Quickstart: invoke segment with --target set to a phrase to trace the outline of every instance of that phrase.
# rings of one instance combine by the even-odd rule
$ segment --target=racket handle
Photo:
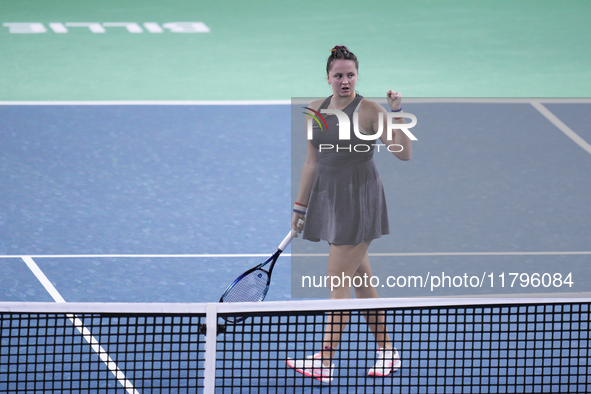
[[[296,235],[297,234],[296,230],[292,229],[288,235],[283,240],[278,247],[278,250],[283,251],[289,244]],[[303,224],[305,222],[301,219],[299,219],[298,224],[299,225]]]

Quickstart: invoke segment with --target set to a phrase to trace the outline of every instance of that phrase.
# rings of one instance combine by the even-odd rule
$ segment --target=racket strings
[[[265,296],[269,278],[268,273],[263,270],[255,270],[242,278],[227,292],[223,299],[224,302],[257,302],[262,300]]]

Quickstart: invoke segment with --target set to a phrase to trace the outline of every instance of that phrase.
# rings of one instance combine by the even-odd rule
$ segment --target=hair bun
[[[331,49],[331,52],[334,52],[332,53],[339,51],[344,52],[342,53],[346,55],[349,52],[347,47],[345,46],[336,46]]]
[[[331,54],[327,62],[327,74],[332,67],[332,63],[336,60],[340,60],[341,59],[354,61],[356,69],[358,69],[358,61],[355,55],[351,52],[349,50],[346,46],[340,46],[336,45],[330,50]]]

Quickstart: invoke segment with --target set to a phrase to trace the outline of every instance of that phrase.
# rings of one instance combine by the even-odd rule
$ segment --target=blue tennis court
[[[215,302],[229,281],[273,251],[289,227],[291,201],[297,188],[291,188],[292,168],[300,168],[297,144],[290,149],[291,139],[289,102],[243,104],[127,105],[1,105],[3,205],[1,233],[2,301],[47,301],[52,299],[20,256],[29,256],[67,302]],[[557,266],[576,271],[576,287],[556,291],[587,292],[591,238],[588,196],[590,188],[591,154],[584,142],[591,140],[588,127],[591,103],[586,100],[556,100],[542,103],[543,113],[526,100],[413,100],[406,105],[406,111],[417,115],[415,152],[411,162],[397,162],[388,154],[376,153],[375,159],[391,203],[391,235],[375,241],[370,249],[374,266],[383,275],[424,267],[472,267],[531,268],[553,272]],[[297,258],[303,268],[323,272],[327,245],[294,240],[294,252],[313,256]],[[290,300],[290,249],[277,264],[269,300]],[[548,113],[559,119],[559,126],[550,122]],[[582,146],[571,138],[575,134],[583,140]]]
[[[295,314],[298,303],[261,303],[278,310],[265,312],[213,307],[230,280],[267,257],[289,229],[290,209],[301,163],[303,140],[292,139],[290,103],[79,104],[1,105],[3,200],[0,295],[16,312],[3,314],[3,344],[0,386],[10,391],[125,392],[269,393],[358,392],[368,393],[431,392],[437,387],[498,393],[515,387],[536,392],[585,392],[588,388],[588,313],[590,237],[588,199],[591,150],[587,144],[589,100],[409,99],[404,108],[418,117],[413,160],[401,164],[383,151],[374,155],[391,205],[392,233],[373,243],[369,254],[377,278],[397,276],[396,287],[379,287],[383,300],[401,306],[429,297],[407,307],[386,309],[386,325],[402,358],[400,371],[381,379],[365,377],[377,350],[362,318],[354,314],[337,356],[338,373],[328,386],[295,373],[284,361],[312,352],[322,340],[326,306]],[[328,245],[295,240],[277,265],[267,301],[291,301],[303,298],[327,298],[328,287],[304,288],[301,275],[324,275]],[[442,296],[473,297],[468,304],[435,307]],[[423,276],[431,275],[430,286],[401,286],[400,279]],[[249,317],[242,324],[219,326],[224,317],[238,312]],[[538,297],[534,305],[526,298],[509,301],[501,295]],[[448,286],[433,286],[433,276],[442,282],[449,276]],[[473,278],[481,278],[486,286],[473,286]],[[464,274],[470,281],[455,284]]]

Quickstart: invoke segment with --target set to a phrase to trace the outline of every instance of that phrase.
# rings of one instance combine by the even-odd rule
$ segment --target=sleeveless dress
[[[319,150],[316,171],[308,206],[303,234],[304,239],[317,242],[323,240],[333,244],[342,244],[353,245],[389,234],[389,227],[386,201],[382,183],[373,159],[375,141],[360,140],[353,131],[353,114],[357,109],[363,97],[358,95],[344,110],[350,120],[350,140],[339,140],[339,132],[338,119],[336,115],[323,114],[328,130],[320,128],[317,124],[313,125],[312,145]],[[324,101],[318,110],[328,108],[332,95]],[[334,148],[330,149],[331,144]]]

